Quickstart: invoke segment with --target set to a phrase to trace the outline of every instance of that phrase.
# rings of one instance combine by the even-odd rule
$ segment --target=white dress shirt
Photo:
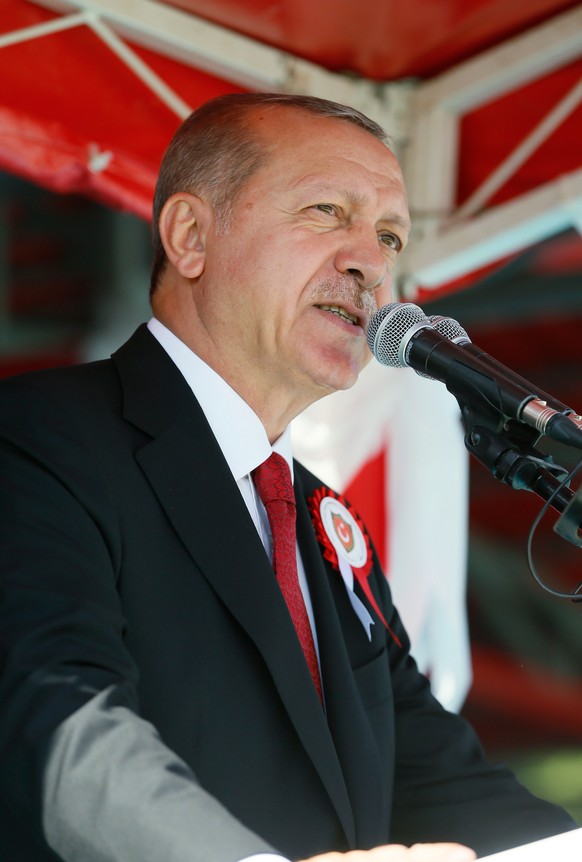
[[[279,439],[271,446],[262,422],[249,405],[209,366],[159,321],[152,317],[148,324],[148,328],[181,372],[200,404],[238,486],[253,521],[268,554],[272,559],[272,540],[267,514],[251,479],[251,472],[268,458],[274,450],[283,456],[289,465],[293,480],[293,467],[290,428],[286,429]],[[299,580],[312,630],[317,653],[317,641],[312,608],[303,563],[297,546],[296,552]],[[240,862],[285,862],[284,857],[270,854],[259,854],[240,860]]]

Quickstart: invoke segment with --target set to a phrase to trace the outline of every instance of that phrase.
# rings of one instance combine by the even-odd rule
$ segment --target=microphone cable
[[[549,586],[539,575],[533,559],[533,542],[535,534],[543,518],[547,512],[557,494],[568,485],[573,478],[577,475],[582,468],[582,456],[544,503],[533,521],[528,534],[526,549],[528,566],[533,577],[540,587],[555,597],[569,599],[575,602],[582,602],[582,579],[570,593],[559,591]]]

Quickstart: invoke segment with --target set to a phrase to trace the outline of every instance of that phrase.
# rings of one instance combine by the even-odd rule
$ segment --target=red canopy
[[[60,191],[79,191],[146,217],[149,213],[151,193],[161,154],[179,118],[132,72],[88,26],[81,25],[0,48],[0,167]],[[333,71],[345,71],[383,82],[406,79],[428,79],[479,52],[579,4],[557,0],[507,3],[503,0],[440,0],[416,0],[406,4],[376,0],[354,3],[349,0],[316,3],[300,0],[175,0],[169,4]],[[457,200],[464,201],[582,75],[582,58],[468,112],[462,122],[457,181]],[[491,203],[507,200],[581,166],[580,141],[582,110],[580,105],[495,195]],[[214,95],[242,88],[234,71],[230,80],[220,78],[133,43],[135,52],[191,109]],[[28,0],[3,0],[0,36],[57,20],[62,16]],[[91,4],[61,3],[68,13]]]

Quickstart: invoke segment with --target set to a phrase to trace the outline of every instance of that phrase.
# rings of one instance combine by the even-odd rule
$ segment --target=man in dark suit
[[[357,849],[351,859],[462,862],[474,856],[457,841],[484,853],[573,828],[566,813],[529,795],[506,769],[488,764],[469,725],[440,708],[408,654],[408,642],[364,526],[350,505],[291,459],[288,422],[318,397],[353,384],[369,357],[364,333],[371,313],[389,299],[391,269],[408,236],[409,221],[401,173],[379,127],[358,113],[322,100],[233,95],[203,106],[180,128],[165,157],[156,194],[152,291],[154,318],[108,361],[6,381],[0,389],[1,709],[0,842],[3,862],[114,862],[232,862],[253,858],[298,858]],[[283,499],[285,518],[296,507],[297,538],[276,520],[255,470],[274,459],[281,479],[292,470],[296,500]]]

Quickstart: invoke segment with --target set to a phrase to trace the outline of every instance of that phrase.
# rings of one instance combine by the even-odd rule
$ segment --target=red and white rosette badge
[[[327,495],[320,501],[320,515],[323,528],[336,553],[339,571],[344,582],[351,605],[360,621],[369,640],[371,640],[371,626],[374,625],[374,620],[363,603],[354,592],[354,568],[360,569],[366,565],[368,557],[368,547],[362,531],[354,518],[345,506],[337,499]]]
[[[372,565],[372,553],[369,538],[362,522],[357,513],[344,498],[327,488],[321,486],[313,495],[308,502],[317,539],[323,548],[323,555],[340,573],[353,609],[362,625],[369,640],[371,640],[371,627],[375,622],[365,605],[354,592],[354,581],[359,584],[369,604],[397,644],[401,645],[399,640],[390,628],[378,606],[370,587],[368,580]]]

